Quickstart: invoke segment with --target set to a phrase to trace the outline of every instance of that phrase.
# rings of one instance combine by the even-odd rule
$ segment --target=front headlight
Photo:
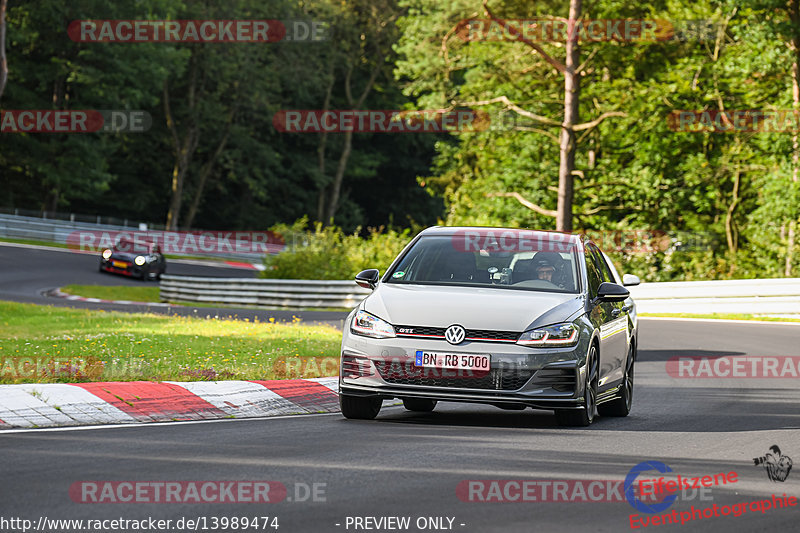
[[[110,249],[107,249],[102,252],[102,256],[104,260],[107,260],[111,258],[112,252]]]
[[[517,343],[524,346],[569,346],[577,344],[578,336],[578,329],[573,323],[564,323],[526,331],[521,335]]]
[[[146,260],[147,259],[143,256],[138,256],[134,259],[134,263],[139,266],[141,266],[145,264]]]
[[[352,321],[351,326],[351,332],[358,335],[366,336],[376,338],[388,338],[395,337],[394,327],[385,321],[374,316],[362,310],[357,312]]]

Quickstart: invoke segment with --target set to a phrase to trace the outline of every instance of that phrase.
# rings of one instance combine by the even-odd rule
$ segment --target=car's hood
[[[459,324],[468,329],[483,329],[521,332],[531,328],[570,320],[585,307],[582,295],[493,288],[454,287],[388,284],[380,283],[373,293],[364,302],[365,310],[395,325],[442,327]]]

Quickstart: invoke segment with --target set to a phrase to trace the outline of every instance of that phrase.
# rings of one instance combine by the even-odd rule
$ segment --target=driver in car
[[[555,284],[556,283],[553,279],[557,265],[555,254],[546,252],[539,252],[534,258],[534,270],[537,279],[550,282]]]

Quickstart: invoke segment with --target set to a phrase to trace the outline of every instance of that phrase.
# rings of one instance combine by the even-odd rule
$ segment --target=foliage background
[[[68,211],[162,222],[169,212],[176,146],[163,106],[168,98],[180,140],[194,132],[198,139],[182,193],[181,226],[208,229],[261,229],[273,226],[301,237],[309,246],[266,259],[271,277],[347,278],[363,267],[386,267],[392,256],[419,228],[436,223],[553,229],[554,219],[530,209],[507,194],[514,193],[546,210],[555,208],[558,161],[557,127],[527,122],[501,104],[479,106],[510,126],[476,133],[408,135],[355,133],[332,220],[320,215],[331,199],[336,170],[345,146],[344,135],[288,134],[275,131],[271,117],[279,109],[321,109],[328,97],[329,109],[347,109],[351,93],[368,88],[364,109],[439,109],[503,96],[525,110],[560,121],[563,114],[563,79],[537,54],[520,42],[466,42],[448,33],[460,20],[486,17],[481,0],[234,0],[221,4],[207,0],[140,0],[120,3],[109,0],[10,0],[7,13],[9,80],[1,101],[3,109],[144,109],[154,117],[148,134],[88,135],[0,134],[0,207]],[[587,19],[655,19],[709,22],[712,34],[658,42],[595,42],[582,44],[581,120],[589,121],[606,112],[620,112],[581,137],[576,152],[575,231],[696,233],[714,235],[707,249],[682,250],[678,244],[658,254],[608,250],[625,270],[653,280],[798,276],[798,238],[789,237],[800,216],[796,133],[672,132],[665,119],[672,110],[800,109],[792,94],[800,31],[797,0],[651,0],[634,4],[617,0],[585,0],[582,9]],[[256,18],[326,20],[332,39],[319,43],[277,43],[269,46],[75,43],[65,36],[68,22],[82,18],[149,19]],[[492,10],[502,18],[567,17],[567,1],[491,0]],[[542,44],[554,57],[563,54],[563,43]]]

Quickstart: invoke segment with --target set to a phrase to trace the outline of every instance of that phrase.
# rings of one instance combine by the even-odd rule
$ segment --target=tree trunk
[[[579,64],[580,50],[579,51],[578,33],[575,29],[575,24],[581,15],[581,0],[570,0],[568,31],[568,38],[566,43],[565,72],[564,120],[561,127],[559,173],[557,208],[556,231],[573,232],[572,210],[574,191],[574,181],[573,172],[575,165],[575,134],[573,127],[579,120],[580,73],[575,71]]]
[[[333,182],[325,220],[325,224],[332,224],[335,213],[338,206],[342,182],[352,148],[352,142],[353,132],[348,130],[345,134],[344,146],[339,160]]]
[[[197,186],[193,200],[184,222],[184,231],[190,230],[198,210],[203,197],[205,186],[216,162],[223,152],[228,141],[234,113],[233,110],[230,115],[226,131],[219,143],[215,151],[203,167],[200,173]]]
[[[335,213],[338,207],[340,193],[343,180],[352,148],[352,142],[353,132],[349,131],[345,133],[345,141],[331,188],[324,224],[332,224]],[[361,94],[356,101],[353,100],[351,89],[351,75],[353,71],[353,65],[349,67],[344,79],[346,98],[351,109],[361,109],[367,97],[374,85],[382,66],[383,56],[375,56],[376,63],[369,77]]]
[[[741,171],[737,164],[734,176],[734,181],[732,193],[732,199],[726,213],[725,224],[726,237],[728,248],[731,253],[735,254],[738,248],[738,236],[734,226],[733,217],[734,212],[739,202],[740,175]]]
[[[791,0],[789,7],[789,14],[794,34],[791,43],[791,49],[794,55],[791,67],[793,109],[796,114],[800,108],[800,36],[798,26],[800,22],[800,0]],[[796,220],[790,220],[788,224],[788,232],[787,249],[784,268],[784,275],[788,277],[792,276]],[[792,139],[792,180],[795,184],[798,180],[798,174],[800,167],[800,140],[795,130]]]
[[[7,0],[0,0],[0,98],[2,98],[8,75],[8,71],[5,46],[6,34],[6,22],[5,18],[6,12]]]
[[[325,208],[327,197],[327,185],[324,181],[326,171],[326,150],[328,135],[327,130],[323,130],[320,136],[319,143],[317,149],[317,160],[319,176],[323,181],[318,187],[317,210],[317,219],[323,226],[327,225],[327,221],[325,217]],[[323,106],[323,112],[329,111],[331,97],[335,79],[334,66],[332,61],[329,68],[329,83],[326,90]]]
[[[186,176],[199,140],[200,133],[195,117],[196,102],[195,97],[197,74],[197,58],[193,55],[191,59],[189,92],[188,97],[189,117],[184,138],[181,140],[174,118],[171,113],[170,98],[167,79],[165,79],[163,93],[165,117],[168,128],[172,134],[175,159],[172,173],[171,188],[171,197],[166,222],[166,231],[177,231],[179,218],[182,205],[184,184]]]

